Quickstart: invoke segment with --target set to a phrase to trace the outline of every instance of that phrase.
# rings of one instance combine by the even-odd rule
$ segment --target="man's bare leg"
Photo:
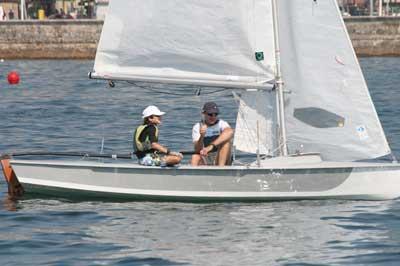
[[[197,166],[202,165],[204,164],[202,156],[199,154],[194,154],[192,155],[191,164],[193,166]]]
[[[171,166],[178,164],[179,164],[182,158],[180,156],[174,155],[166,155],[164,158],[166,165]]]
[[[218,152],[218,154],[216,160],[218,166],[223,166],[228,165],[232,162],[230,161],[231,157],[231,142],[229,141],[226,142],[220,145]]]

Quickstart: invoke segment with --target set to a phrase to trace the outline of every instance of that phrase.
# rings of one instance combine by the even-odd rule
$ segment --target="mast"
[[[276,62],[276,75],[275,75],[277,95],[278,99],[277,104],[277,118],[279,122],[279,142],[278,144],[280,148],[280,156],[287,156],[288,154],[286,134],[286,129],[284,107],[283,80],[282,82],[280,63],[280,49],[279,38],[277,10],[276,0],[272,0],[273,29],[274,33],[275,56]]]
[[[25,0],[21,0],[20,3],[20,11],[21,15],[20,16],[21,20],[24,20],[25,18]]]

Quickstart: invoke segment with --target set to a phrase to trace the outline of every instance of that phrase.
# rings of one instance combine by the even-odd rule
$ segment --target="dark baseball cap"
[[[212,102],[208,102],[204,104],[202,111],[206,113],[212,114],[216,114],[219,113],[219,110],[216,104],[217,103]]]

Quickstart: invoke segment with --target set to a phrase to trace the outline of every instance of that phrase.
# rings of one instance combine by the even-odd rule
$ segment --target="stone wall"
[[[89,59],[94,58],[98,41],[101,33],[102,21],[88,20],[47,20],[39,21],[35,20],[29,21],[4,21],[0,22],[0,58],[9,59]]]
[[[103,22],[94,20],[45,20],[43,21],[4,21],[0,22],[0,58],[9,59],[93,59],[94,57]],[[357,54],[361,56],[400,56],[400,18],[394,17],[379,18],[359,17],[350,17],[344,19]]]
[[[400,17],[350,17],[344,19],[351,39],[356,52],[360,56],[400,56]]]

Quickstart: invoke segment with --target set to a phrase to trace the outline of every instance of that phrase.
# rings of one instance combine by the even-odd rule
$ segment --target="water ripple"
[[[400,258],[400,201],[380,202],[334,201],[300,201],[296,202],[192,204],[187,203],[74,201],[32,195],[16,201],[8,198],[6,185],[0,173],[0,260],[2,265],[351,265],[397,265]],[[230,95],[224,92],[208,95],[206,90],[198,98],[189,90],[182,96],[146,93],[133,85],[117,84],[116,88],[107,88],[104,82],[96,80],[88,80],[85,73],[92,68],[92,61],[7,61],[0,64],[2,74],[16,68],[21,73],[22,81],[18,86],[9,86],[4,79],[0,80],[0,153],[34,150],[59,150],[99,152],[102,138],[104,138],[106,151],[131,152],[133,128],[141,121],[140,113],[147,104],[155,104],[167,112],[163,122],[160,141],[177,150],[191,150],[191,126],[200,119],[200,106],[207,100],[216,99],[221,106],[222,116],[234,126],[236,114],[236,105]],[[360,61],[378,113],[394,153],[400,156],[400,95],[398,85],[400,81],[400,58],[365,58]],[[182,93],[182,88],[176,88]]]

